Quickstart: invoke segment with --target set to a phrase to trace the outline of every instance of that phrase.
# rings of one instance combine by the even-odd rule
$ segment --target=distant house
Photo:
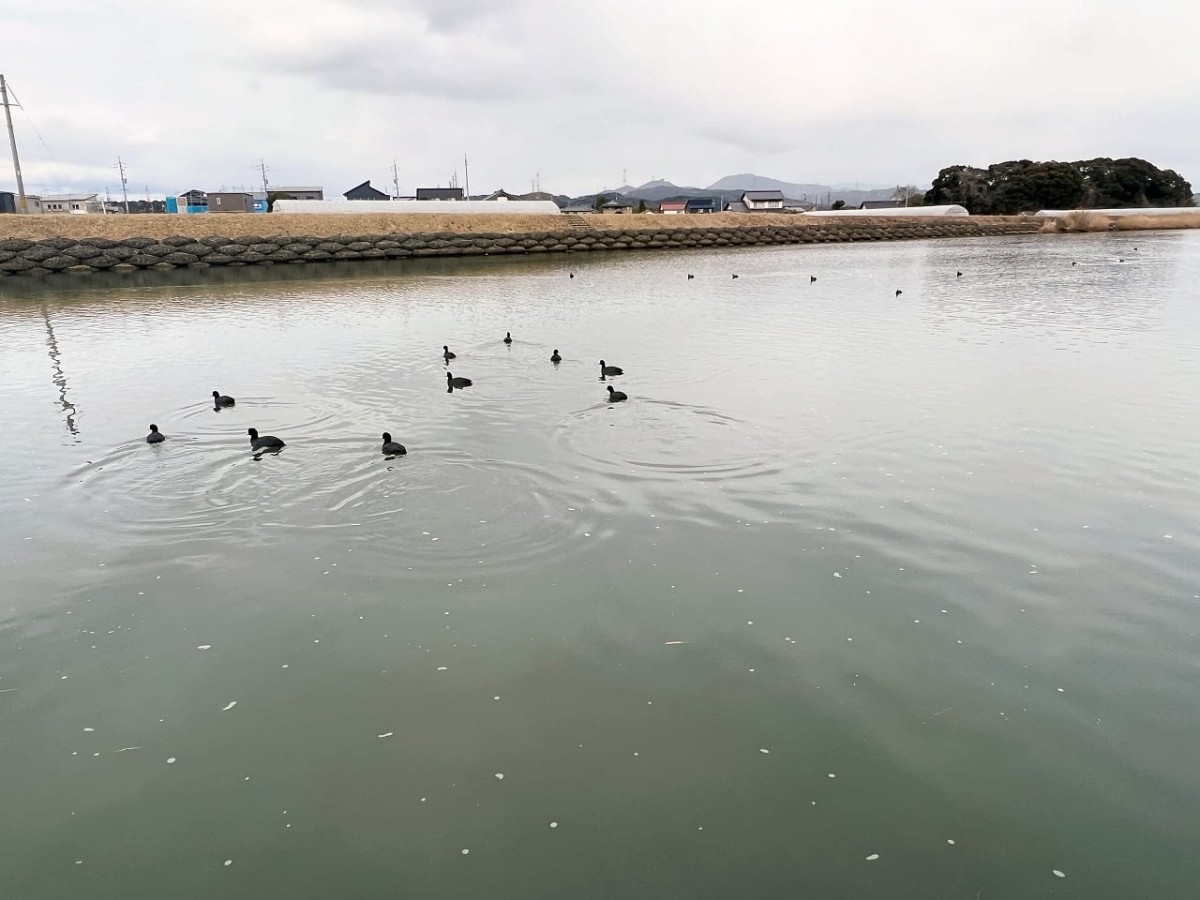
[[[610,214],[630,214],[635,210],[636,206],[625,199],[613,198],[601,205],[600,212]]]
[[[12,192],[0,191],[0,214],[17,214],[20,201],[19,196]],[[38,214],[42,212],[41,199],[38,195],[25,194],[25,214]]]
[[[280,199],[311,200],[324,200],[323,186],[277,186],[270,189],[270,193],[275,194]]]
[[[554,201],[553,195],[547,192],[537,191],[521,195],[517,199],[524,201]]]
[[[584,203],[572,203],[561,209],[562,214],[596,214],[598,211],[592,205]]]
[[[903,202],[892,199],[886,200],[865,200],[859,205],[858,209],[862,210],[879,209],[889,209],[900,208],[906,206]]]
[[[193,214],[208,213],[208,202],[206,192],[197,189],[193,189],[179,195],[166,198],[166,213]]]
[[[63,214],[104,214],[104,206],[95,192],[90,194],[73,194],[49,195],[42,198],[42,213]]]
[[[784,206],[784,196],[781,190],[752,190],[743,192],[739,201],[750,211],[781,210]]]
[[[209,192],[207,197],[209,213],[250,213],[255,212],[254,198],[251,193],[237,192]]]
[[[504,190],[501,189],[483,198],[486,201],[499,201],[503,202],[520,200],[521,197],[511,194]]]
[[[684,214],[687,209],[688,200],[662,200],[659,205],[659,212],[663,214],[670,215]]]
[[[692,198],[686,201],[685,213],[689,214],[710,214],[722,211],[722,201],[718,198],[708,197],[706,198]]]
[[[416,188],[416,199],[420,201],[437,200],[452,200],[459,201],[464,200],[463,190],[457,187],[439,188]]]
[[[744,213],[750,212],[749,208],[742,200],[734,200],[726,203],[723,210],[727,212]]]
[[[343,194],[346,200],[359,201],[386,201],[390,199],[388,195],[384,192],[372,187],[369,180],[368,180],[352,188]]]
[[[786,213],[801,213],[810,211],[816,209],[816,204],[811,202],[787,199],[785,198],[782,210]]]

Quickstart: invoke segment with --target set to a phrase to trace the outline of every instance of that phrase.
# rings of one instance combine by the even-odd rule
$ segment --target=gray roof
[[[743,199],[755,200],[756,201],[777,200],[781,201],[785,198],[781,190],[749,190],[743,192]]]
[[[323,192],[323,186],[271,186],[271,192]]]

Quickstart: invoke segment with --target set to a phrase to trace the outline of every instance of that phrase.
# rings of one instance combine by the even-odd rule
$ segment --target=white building
[[[41,212],[48,214],[104,214],[104,203],[98,199],[98,193],[90,194],[76,194],[46,195],[41,198]]]
[[[749,190],[742,193],[741,201],[749,211],[766,210],[783,210],[785,198],[781,190]]]

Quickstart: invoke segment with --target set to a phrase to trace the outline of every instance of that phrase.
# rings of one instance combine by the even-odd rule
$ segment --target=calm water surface
[[[0,356],[5,434],[0,446],[0,882],[4,898],[314,897],[861,898],[1194,898],[1200,890],[1200,599],[1200,457],[1200,234],[1177,233],[812,247],[571,259],[538,259],[256,273],[274,281],[0,281]],[[598,359],[624,367],[629,403],[607,406]],[[440,347],[448,342],[474,388],[447,394]],[[288,442],[282,453],[254,461],[245,434],[251,425]],[[410,448],[407,459],[383,460],[378,436],[385,429]],[[237,408],[213,411],[212,389],[237,396]],[[169,438],[154,448],[142,440],[152,420]]]

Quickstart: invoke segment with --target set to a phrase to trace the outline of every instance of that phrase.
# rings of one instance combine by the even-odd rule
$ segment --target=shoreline
[[[638,215],[553,216],[353,215],[208,215],[188,216],[0,216],[0,278],[15,276],[84,275],[100,271],[123,272],[287,264],[292,265],[349,260],[378,260],[634,250],[685,249],[815,243],[862,242],[1035,234],[1044,222],[1026,217],[834,218],[732,214],[684,216]]]

